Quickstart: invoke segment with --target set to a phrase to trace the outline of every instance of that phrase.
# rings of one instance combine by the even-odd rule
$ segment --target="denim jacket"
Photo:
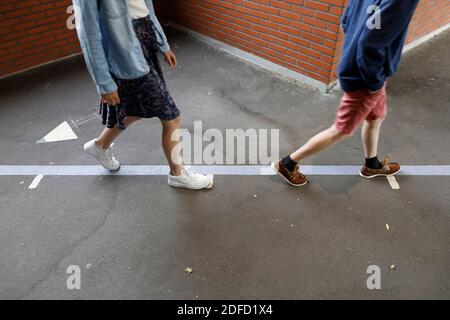
[[[88,70],[96,84],[98,93],[103,94],[114,92],[118,89],[112,74],[121,79],[135,79],[148,74],[150,70],[143,53],[141,45],[134,31],[130,16],[128,11],[127,0],[73,0],[78,36],[84,56]],[[162,53],[171,50],[167,39],[155,14],[152,0],[146,0],[150,18],[155,26],[155,31],[159,47]]]

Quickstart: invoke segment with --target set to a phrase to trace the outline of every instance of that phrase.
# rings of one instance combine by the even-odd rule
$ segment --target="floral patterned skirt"
[[[102,122],[109,128],[114,128],[117,124],[120,129],[125,129],[124,122],[125,117],[132,116],[143,118],[150,118],[157,117],[162,120],[169,121],[177,118],[181,114],[178,109],[168,90],[158,58],[159,50],[156,34],[157,30],[149,17],[132,20],[135,32],[141,44],[144,55],[151,71],[145,76],[135,79],[122,79],[114,78],[119,88],[118,91],[121,102],[119,106],[109,106],[103,103],[100,104],[99,112],[102,116]]]

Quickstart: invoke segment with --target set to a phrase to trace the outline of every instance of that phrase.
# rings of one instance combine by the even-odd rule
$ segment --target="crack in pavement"
[[[114,208],[116,202],[117,192],[120,188],[120,185],[114,185],[114,190],[109,194],[112,194],[112,199],[109,206],[106,210],[106,213],[100,223],[90,232],[86,236],[81,238],[78,242],[73,245],[69,253],[61,258],[55,263],[50,266],[42,277],[23,294],[22,294],[14,299],[18,300],[25,299],[36,289],[42,284],[49,279],[52,274],[57,270],[59,265],[65,260],[74,254],[74,253],[82,244],[90,239],[94,235],[103,228],[107,221]],[[0,296],[4,293],[2,292]]]
[[[287,134],[285,136],[288,140],[290,145],[294,145],[298,144],[298,137],[293,135],[292,133],[295,129],[294,127],[283,124],[276,119],[268,116],[262,113],[255,111],[251,109],[245,103],[242,103],[230,95],[226,89],[219,88],[215,89],[217,95],[222,98],[226,99],[229,101],[242,112],[252,117],[256,117],[269,124],[276,128],[285,130]],[[268,92],[260,101],[252,102],[253,103],[262,103],[268,96],[270,92]],[[269,91],[272,89],[272,81],[271,83],[271,87]]]

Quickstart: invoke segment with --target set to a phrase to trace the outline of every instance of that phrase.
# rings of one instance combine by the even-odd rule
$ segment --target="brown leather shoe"
[[[300,173],[298,165],[293,171],[290,171],[286,168],[282,162],[283,161],[279,161],[277,162],[273,162],[271,166],[273,170],[289,184],[296,187],[302,186],[308,183],[308,180],[306,176]]]
[[[376,177],[383,176],[381,177],[391,176],[397,174],[400,170],[401,168],[399,163],[393,162],[389,162],[390,157],[389,155],[381,162],[383,166],[381,169],[374,169],[363,166],[360,172],[360,176],[369,179]]]

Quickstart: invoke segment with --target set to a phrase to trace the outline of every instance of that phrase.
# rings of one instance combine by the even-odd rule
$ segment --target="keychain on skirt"
[[[102,124],[106,126],[111,129],[117,125],[120,130],[125,130],[125,118],[126,116],[125,109],[122,103],[115,106],[109,106],[106,102],[100,101],[98,105],[99,109],[99,113],[102,117]]]

